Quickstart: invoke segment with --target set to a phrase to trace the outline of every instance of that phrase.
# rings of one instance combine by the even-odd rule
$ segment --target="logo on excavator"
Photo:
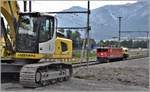
[[[29,57],[36,57],[36,55],[32,54],[18,54],[18,56]]]

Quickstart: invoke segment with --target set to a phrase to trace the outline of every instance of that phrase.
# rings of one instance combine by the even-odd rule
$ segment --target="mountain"
[[[68,27],[69,26],[73,27],[71,26],[77,27],[84,26],[86,22],[86,17],[84,15],[86,14],[79,14],[75,13],[77,14],[62,14],[56,15],[58,19],[58,26],[64,26],[62,27],[67,26]],[[86,11],[86,9],[78,6],[74,6],[70,8],[63,11]]]
[[[148,31],[148,15],[149,17],[148,10],[148,5],[147,0],[141,1],[143,0],[139,0],[137,3],[131,4],[130,3],[123,5],[108,5],[91,10],[90,19],[90,23],[91,27],[90,36],[96,40],[106,39],[110,39],[113,37],[118,37],[118,16],[120,16],[122,17],[121,26],[121,31]],[[85,14],[58,14],[60,15],[56,15],[58,19],[58,25],[61,26],[76,26],[74,27],[86,26],[86,20],[87,18]],[[141,36],[145,36],[145,33],[126,33],[121,33],[121,36],[136,36],[134,37]],[[75,6],[65,10],[63,11],[84,11],[87,9],[77,6]],[[83,31],[80,33],[83,34]]]

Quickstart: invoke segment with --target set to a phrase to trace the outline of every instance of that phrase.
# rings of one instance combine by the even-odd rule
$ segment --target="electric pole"
[[[88,61],[89,63],[89,58],[90,44],[89,34],[90,28],[90,21],[89,23],[90,17],[90,1],[88,1],[88,8],[87,13],[88,11],[87,16],[87,44],[86,48],[87,48],[86,58],[87,64],[87,68],[89,66]]]
[[[24,12],[28,11],[27,10],[26,5],[27,7],[27,1],[23,1],[24,5]]]
[[[149,49],[149,31],[145,33],[147,33],[147,49]]]
[[[118,47],[120,47],[120,43],[121,33],[121,18],[123,17],[118,17],[119,21],[119,35],[118,39],[119,43],[118,41]]]
[[[29,12],[31,12],[32,8],[32,4],[30,0],[29,3],[27,1],[23,1],[24,5],[24,12],[27,12],[27,4],[29,4]]]
[[[29,12],[31,12],[32,8],[31,10],[32,6],[31,1],[29,1]]]

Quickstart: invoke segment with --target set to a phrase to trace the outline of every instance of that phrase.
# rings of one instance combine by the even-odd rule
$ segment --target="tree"
[[[92,48],[93,50],[96,45],[96,41],[94,39],[90,39],[90,44],[91,50]]]
[[[73,38],[72,37],[72,31],[68,29],[69,30],[66,30],[68,40],[69,39]]]

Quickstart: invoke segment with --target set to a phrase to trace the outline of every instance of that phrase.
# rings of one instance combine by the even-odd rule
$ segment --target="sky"
[[[61,11],[65,9],[67,9],[73,6],[79,6],[85,8],[87,8],[87,1],[32,1],[32,11],[43,12],[57,11]],[[105,5],[118,5],[130,3],[134,3],[137,1],[133,1],[129,0],[131,1],[90,1],[90,9],[93,9],[104,6]],[[18,2],[21,12],[23,12],[23,1],[18,1]]]

